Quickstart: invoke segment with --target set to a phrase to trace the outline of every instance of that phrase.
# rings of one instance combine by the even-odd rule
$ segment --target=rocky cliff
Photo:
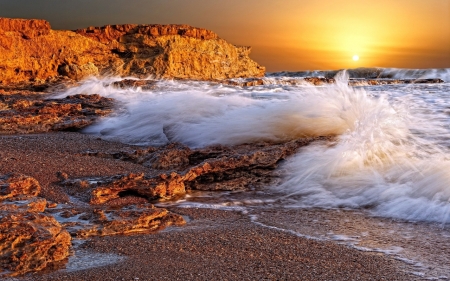
[[[200,80],[218,80],[239,77],[258,77],[264,75],[265,69],[249,58],[250,47],[237,47],[218,37],[214,32],[204,29],[183,25],[112,25],[101,27],[94,27],[73,31],[52,30],[49,23],[43,20],[32,20],[0,18],[0,85],[21,82],[38,82],[59,77],[68,77],[76,81],[91,75],[116,75],[141,77],[195,79]]]

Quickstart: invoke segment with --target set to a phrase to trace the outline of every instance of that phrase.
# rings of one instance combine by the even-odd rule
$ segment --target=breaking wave
[[[104,118],[83,131],[106,139],[141,145],[161,145],[171,142],[181,142],[192,147],[201,147],[214,144],[230,145],[260,141],[282,142],[309,136],[335,136],[334,140],[310,145],[301,149],[297,155],[287,160],[280,170],[284,173],[284,182],[269,189],[284,205],[293,207],[358,208],[367,209],[377,215],[413,220],[450,222],[450,100],[448,96],[450,84],[400,85],[383,85],[368,87],[348,87],[349,71],[337,74],[335,84],[318,87],[303,85],[287,85],[273,84],[251,87],[233,87],[215,83],[184,81],[158,81],[151,90],[114,88],[110,83],[119,79],[92,79],[79,86],[68,90],[59,96],[87,93],[95,93],[119,100],[124,107],[113,116]],[[416,71],[408,70],[381,69],[381,73],[395,77],[430,76],[448,81],[449,69]],[[302,76],[298,74],[277,73],[271,77]]]
[[[388,79],[433,79],[431,78],[441,79],[446,82],[450,82],[450,68],[430,69],[413,69],[391,68],[365,68],[358,68],[346,70],[350,78],[354,78],[377,79],[381,78]],[[270,73],[268,77],[321,77],[333,78],[340,70],[331,70],[329,71],[309,71],[287,72],[278,72]]]

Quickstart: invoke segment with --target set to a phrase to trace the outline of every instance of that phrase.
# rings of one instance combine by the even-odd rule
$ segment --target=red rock
[[[60,261],[64,260],[68,257],[71,244],[71,236],[53,217],[34,213],[8,213],[0,212],[0,276],[5,275],[15,276],[29,272],[42,270],[48,266]]]
[[[144,77],[193,79],[206,80],[240,77],[263,76],[265,69],[257,64],[249,58],[250,47],[237,47],[219,38],[214,32],[204,29],[183,25],[114,25],[81,29],[75,32],[51,30],[48,22],[41,20],[29,20],[0,18],[0,84],[6,85],[14,83],[32,82],[40,84],[60,76],[78,80],[94,75],[114,75]]]
[[[69,225],[69,231],[72,230],[74,236],[85,238],[91,236],[102,236],[111,235],[145,233],[158,231],[168,226],[172,225],[181,226],[185,224],[185,220],[179,215],[170,212],[165,209],[160,208],[156,208],[152,205],[148,204],[131,208],[119,210],[98,210],[94,212],[89,216],[85,217],[85,219],[90,219],[91,223],[88,227],[84,227],[81,231],[78,227],[71,228]]]
[[[122,25],[108,25],[100,27],[89,27],[85,29],[79,29],[74,32],[94,39],[105,44],[110,44],[114,41],[123,41],[122,36],[136,34],[154,37],[173,35],[177,35],[206,40],[216,39],[218,38],[217,34],[209,30],[194,27],[187,25],[178,25],[174,24],[170,25],[152,24],[153,25],[145,24],[138,25],[136,24],[126,24]]]
[[[21,174],[14,173],[12,174],[0,176],[0,201],[13,198],[18,198],[18,200],[26,198],[31,198],[36,196],[40,193],[41,188],[37,180],[31,177],[26,176]]]
[[[6,134],[55,131],[62,130],[76,130],[87,126],[93,123],[97,117],[106,115],[112,112],[114,105],[112,99],[101,97],[98,95],[81,95],[69,96],[64,99],[43,99],[42,96],[31,96],[10,95],[6,96],[0,96],[0,101],[3,104],[4,110],[0,111],[0,133]]]
[[[43,20],[29,19],[16,19],[0,18],[0,31],[5,32],[17,32],[21,33],[24,39],[28,39],[32,37],[49,34],[51,29],[50,25],[47,21]]]
[[[272,179],[272,172],[281,160],[294,153],[302,146],[306,145],[315,140],[324,138],[308,138],[281,144],[264,143],[239,145],[231,147],[219,146],[214,146],[201,149],[192,150],[180,144],[171,144],[158,149],[152,148],[130,152],[121,152],[109,154],[90,152],[85,155],[101,157],[112,157],[156,168],[166,172],[153,177],[140,174],[117,175],[112,177],[103,177],[84,179],[69,179],[61,182],[75,194],[85,194],[86,190],[90,190],[91,195],[89,202],[94,205],[109,204],[124,197],[131,196],[143,198],[147,200],[163,200],[175,198],[185,194],[187,190],[193,189],[206,190],[238,190],[251,189],[261,185],[269,183]]]

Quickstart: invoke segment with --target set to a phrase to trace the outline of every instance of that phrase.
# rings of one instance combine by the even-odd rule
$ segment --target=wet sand
[[[158,233],[125,236],[94,237],[82,241],[74,240],[74,253],[65,269],[35,273],[9,280],[417,280],[421,278],[410,273],[403,262],[381,253],[359,251],[353,248],[333,242],[309,239],[281,229],[267,226],[290,220],[289,216],[284,216],[285,210],[271,209],[279,216],[265,216],[264,224],[255,223],[246,212],[219,210],[200,208],[182,208],[170,207],[171,211],[187,216],[189,222],[183,227],[172,227]],[[108,152],[134,148],[132,146],[106,141],[77,133],[52,133],[47,134],[16,136],[0,136],[0,174],[18,172],[34,177],[41,183],[43,190],[41,196],[59,203],[70,203],[70,199],[58,185],[57,172],[65,172],[71,177],[110,175],[121,173],[138,172],[154,173],[150,169],[139,165],[118,160],[83,156],[82,153],[91,150]]]

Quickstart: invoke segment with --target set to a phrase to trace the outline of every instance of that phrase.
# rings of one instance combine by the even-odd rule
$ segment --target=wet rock
[[[57,262],[65,260],[68,257],[71,244],[71,236],[53,217],[42,214],[22,212],[8,212],[0,211],[0,276],[5,275],[15,276],[29,272],[41,270]]]
[[[337,83],[334,78],[320,77],[310,77],[288,78],[283,77],[281,78],[256,78],[234,79],[224,80],[215,82],[231,86],[246,87],[277,84],[275,85],[288,85],[292,86],[301,85],[309,85],[320,86]],[[427,83],[432,84],[445,82],[441,79],[395,79],[377,78],[373,79],[367,78],[350,78],[348,82],[348,86],[365,86],[380,85],[403,84],[422,84]]]
[[[80,230],[80,224],[75,223],[67,224],[67,228],[74,237],[84,238],[92,236],[102,236],[111,235],[145,233],[158,231],[168,226],[172,225],[181,226],[185,224],[185,221],[182,216],[172,213],[165,209],[157,208],[150,204],[141,205],[128,207],[127,209],[94,210],[93,212],[85,213],[82,218],[89,221],[83,224]]]
[[[157,81],[155,80],[144,80],[126,79],[122,79],[124,80],[114,82],[108,85],[104,85],[107,86],[112,85],[113,87],[121,89],[138,88],[148,91],[149,90],[153,90]]]
[[[160,176],[148,178],[143,175],[145,174],[135,174],[121,175],[99,179],[92,187],[90,203],[93,204],[102,204],[122,197],[133,196],[145,198],[149,200],[160,199],[166,199],[185,194],[185,188],[182,176],[176,173],[172,173],[169,175],[164,174]]]
[[[33,178],[18,174],[0,175],[1,198],[0,203],[0,278],[6,276],[16,276],[50,267],[63,265],[67,260],[71,244],[71,235],[80,238],[99,236],[151,232],[157,231],[171,225],[181,226],[185,224],[183,217],[147,203],[148,200],[136,195],[134,191],[126,190],[117,198],[109,200],[107,204],[100,207],[74,202],[58,208],[56,204],[47,202],[44,198],[36,197],[40,190],[40,184]],[[86,194],[89,199],[91,191],[90,186],[96,183],[80,180],[72,181],[70,188]],[[143,179],[142,175],[131,175],[111,183],[113,185],[137,186]],[[61,180],[69,181],[65,174],[61,172]],[[166,193],[170,186],[166,186]],[[51,208],[46,210],[47,205]]]
[[[0,96],[0,99],[3,109],[0,113],[0,133],[6,134],[43,132],[63,130],[77,130],[92,124],[99,116],[103,116],[111,113],[114,106],[113,99],[101,97],[98,95],[79,95],[69,96],[64,99],[44,99],[39,95],[24,96],[20,95]]]
[[[13,173],[6,175],[0,175],[0,201],[13,198],[17,200],[28,199],[36,196],[40,193],[41,188],[37,180],[31,177],[26,176],[21,174]]]
[[[350,79],[349,81],[349,85],[352,86],[365,86],[380,85],[411,84],[432,84],[441,83],[445,82],[441,79]]]
[[[62,182],[67,188],[81,199],[94,204],[110,204],[116,200],[121,200],[125,197],[132,196],[152,200],[163,200],[175,198],[185,194],[187,190],[239,190],[252,189],[271,182],[274,176],[272,172],[282,160],[296,152],[299,148],[306,145],[315,140],[329,138],[307,138],[282,144],[266,143],[240,145],[229,147],[219,145],[205,148],[192,150],[180,144],[171,144],[159,149],[153,148],[131,152],[121,152],[109,154],[91,152],[87,155],[99,157],[112,157],[145,165],[156,165],[161,171],[166,171],[155,176],[140,174],[117,175],[112,177],[102,177],[82,179],[69,179]],[[86,190],[90,190],[91,195],[89,199],[85,197]]]
[[[38,198],[33,198],[26,200],[15,201],[14,199],[9,199],[5,201],[0,204],[0,211],[22,211],[32,213],[41,213],[45,211],[47,205],[47,201],[46,199],[37,197]]]
[[[161,147],[151,147],[144,149],[140,149],[132,151],[124,151],[112,153],[106,153],[91,151],[82,154],[84,155],[105,158],[118,159],[123,161],[127,161],[143,165],[150,168],[162,170],[181,169],[188,167],[190,162],[189,157],[192,153],[191,148],[179,143],[171,143]]]
[[[286,79],[286,78],[275,80],[276,84],[283,85],[313,85],[318,86],[322,85],[335,83],[335,80],[333,78],[317,77],[304,77],[300,78],[290,78]],[[216,82],[227,85],[243,87],[259,86],[264,85],[270,85],[274,83],[274,79],[260,78],[246,78],[244,79],[232,79],[220,81],[216,81]]]
[[[33,271],[39,271],[48,266],[65,259],[69,254],[69,250],[71,243],[71,238],[69,234],[53,217],[42,214],[46,209],[47,201],[43,198],[36,197],[40,191],[40,184],[33,178],[19,174],[0,175],[0,277],[6,275],[14,276]]]

